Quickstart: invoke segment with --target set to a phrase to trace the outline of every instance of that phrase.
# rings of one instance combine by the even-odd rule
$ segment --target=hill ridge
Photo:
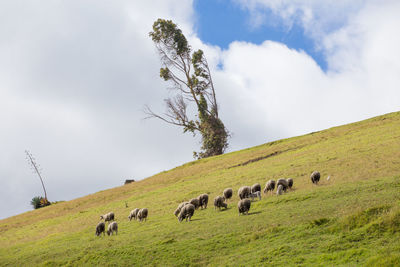
[[[102,191],[72,200],[0,220],[0,265],[96,265],[101,264],[130,265],[133,261],[139,265],[259,265],[265,263],[284,265],[384,265],[400,261],[399,226],[400,220],[398,191],[400,187],[400,112],[394,112],[362,121],[295,137],[280,140],[210,158],[189,162],[170,170],[133,183]],[[240,186],[258,182],[263,186],[268,179],[276,179],[282,177],[294,177],[294,189],[282,196],[264,195],[262,200],[253,202],[249,216],[238,216],[236,205],[238,198],[234,192],[234,199],[228,202],[228,210],[219,212],[213,209],[212,200],[227,187],[232,187],[235,193]],[[172,213],[179,203],[197,196],[202,193],[208,193],[210,197],[209,207],[205,210],[196,210],[191,223],[179,223]],[[94,236],[94,231],[100,215],[114,210],[119,227],[119,236],[100,238]],[[147,207],[150,212],[146,223],[129,222],[127,218],[131,209],[136,207]],[[322,174],[320,186],[312,185],[308,176],[315,170],[319,170]]]

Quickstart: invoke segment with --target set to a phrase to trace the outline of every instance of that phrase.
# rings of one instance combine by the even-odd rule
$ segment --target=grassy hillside
[[[195,161],[135,183],[103,191],[74,200],[32,211],[0,221],[0,265],[112,265],[135,266],[152,265],[167,266],[171,265],[256,266],[269,264],[285,266],[290,265],[318,266],[335,265],[391,266],[400,264],[400,112],[297,137],[277,141],[216,157]],[[264,195],[262,200],[253,202],[249,216],[237,216],[237,194],[228,203],[228,210],[216,212],[212,204],[215,196],[221,194],[224,188],[231,187],[236,191],[241,185],[251,185],[258,182],[263,186],[268,179],[277,179],[283,177],[294,177],[294,189],[282,196]],[[205,192],[210,195],[209,207],[205,210],[196,210],[191,223],[179,223],[173,214],[177,204]],[[99,215],[110,211],[114,211],[119,227],[118,236],[95,237],[95,227],[99,220]],[[127,220],[131,208],[146,207],[150,210],[148,221],[144,223]],[[320,170],[322,178],[319,186],[311,185],[309,177],[313,170]]]

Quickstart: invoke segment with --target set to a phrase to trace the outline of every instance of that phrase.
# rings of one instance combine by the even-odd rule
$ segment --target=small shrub
[[[47,199],[40,196],[35,196],[37,197],[32,198],[31,202],[30,202],[34,209],[36,209],[51,205],[51,204]]]

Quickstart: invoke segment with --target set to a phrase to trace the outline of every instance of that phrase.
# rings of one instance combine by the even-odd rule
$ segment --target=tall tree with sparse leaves
[[[171,98],[165,99],[166,111],[163,115],[157,114],[151,110],[149,106],[145,106],[145,112],[149,118],[155,117],[160,119],[167,123],[182,127],[184,132],[200,133],[202,137],[202,144],[200,152],[194,152],[194,158],[203,158],[216,155],[223,154],[228,145],[228,140],[229,134],[223,123],[219,117],[215,90],[208,64],[202,50],[197,50],[192,53],[192,49],[182,32],[171,20],[158,19],[153,25],[153,31],[149,33],[159,53],[163,67],[160,70],[160,77],[171,84],[170,89],[175,90],[175,95]],[[187,110],[190,103],[194,103],[198,113],[195,119],[189,118]]]

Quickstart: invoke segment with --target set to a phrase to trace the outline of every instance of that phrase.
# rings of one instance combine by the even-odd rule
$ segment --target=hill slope
[[[141,181],[29,212],[0,221],[0,265],[97,265],[101,264],[142,265],[259,265],[263,264],[286,265],[389,265],[400,263],[400,113],[397,112],[355,123],[301,136],[278,141],[215,157],[192,162]],[[294,189],[282,196],[264,195],[262,200],[253,202],[249,216],[238,216],[236,204],[238,200],[236,193],[225,211],[214,211],[213,199],[227,187],[232,187],[236,191],[241,185],[251,185],[258,182],[263,186],[268,179],[277,179],[283,177],[294,177]],[[173,213],[177,204],[205,192],[210,195],[209,208],[195,212],[192,223],[178,222]],[[116,237],[94,237],[95,227],[99,220],[99,215],[110,211],[115,212],[120,231]],[[127,216],[134,207],[147,207],[149,211],[148,222],[128,221]],[[311,184],[309,177],[313,170],[321,171],[321,183],[317,186]]]

